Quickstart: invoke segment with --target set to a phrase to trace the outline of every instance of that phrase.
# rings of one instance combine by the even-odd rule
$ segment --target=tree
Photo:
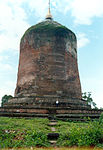
[[[102,112],[99,118],[99,122],[100,124],[103,123],[103,112]]]
[[[91,96],[91,92],[85,93],[87,92],[83,93],[82,94],[82,98],[87,101],[88,105],[91,105],[92,108],[98,109],[96,104],[93,100]]]
[[[1,100],[1,106],[3,107],[5,103],[7,103],[9,99],[13,97],[12,95],[4,95]]]

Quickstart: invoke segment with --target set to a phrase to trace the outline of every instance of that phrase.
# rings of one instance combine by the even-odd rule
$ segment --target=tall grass
[[[36,119],[14,118],[8,118],[0,117],[0,148],[21,148],[22,146],[22,149],[28,147],[38,147],[36,146],[43,147],[51,147],[51,146],[47,138],[47,134],[51,132],[50,127],[49,125],[48,127],[49,120],[47,119]],[[63,146],[65,147],[78,146],[79,148],[84,146],[88,147],[92,146],[93,147],[99,147],[103,148],[103,121],[102,116],[99,121],[90,121],[87,123],[76,123],[70,122],[58,121],[58,122],[55,128],[56,128],[56,132],[58,132],[60,136],[59,137],[57,141],[57,146],[59,147]]]

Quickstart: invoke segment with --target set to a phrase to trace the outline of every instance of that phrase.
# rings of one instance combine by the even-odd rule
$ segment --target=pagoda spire
[[[51,19],[52,21],[52,16],[50,8],[50,0],[49,0],[48,7],[48,12],[45,18],[47,19]]]

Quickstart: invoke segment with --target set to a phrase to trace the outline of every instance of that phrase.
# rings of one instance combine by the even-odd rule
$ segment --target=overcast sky
[[[103,0],[51,0],[51,10],[54,20],[64,25],[73,31],[77,35],[78,43],[78,62],[80,77],[82,88],[82,92],[91,92],[94,100],[97,103],[98,107],[103,107]],[[20,40],[25,31],[31,26],[45,19],[47,12],[48,4],[48,0],[0,0],[0,99],[6,94],[11,94],[13,95],[16,85],[18,67],[19,57],[19,46]]]

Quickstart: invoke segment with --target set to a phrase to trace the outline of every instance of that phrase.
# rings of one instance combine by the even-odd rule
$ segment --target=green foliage
[[[91,92],[85,93],[87,92],[83,93],[82,94],[82,98],[87,101],[88,105],[92,105],[90,106],[96,109],[98,109],[95,102],[93,100],[91,96]]]
[[[103,148],[103,142],[102,144],[99,144],[95,147],[102,148]]]
[[[48,140],[47,141],[47,136],[48,135],[44,134],[44,132],[34,130],[32,131],[28,131],[26,136],[25,137],[25,144],[27,147],[34,146],[46,146],[44,147],[50,146]]]
[[[48,143],[47,136],[48,132],[50,132],[50,128],[47,124],[49,123],[48,119],[27,119],[7,118],[1,117],[0,120],[0,148],[4,148],[21,147],[21,146],[23,147],[40,146],[45,146],[45,147],[49,146],[49,141]]]
[[[21,147],[22,144],[22,147],[29,147],[34,146],[32,147],[39,146],[45,146],[45,147],[49,146],[49,142],[48,142],[46,134],[45,135],[43,131],[36,131],[35,129],[31,131],[22,131],[24,132],[16,131],[17,132],[10,130],[1,130],[0,135],[0,148],[5,148],[10,147],[8,148],[17,147]]]
[[[103,137],[103,123],[102,126],[98,123],[100,122],[93,121],[95,122],[90,122],[86,124],[86,123],[83,124],[82,122],[82,124],[80,123],[78,124],[72,123],[71,122],[72,126],[69,127],[64,130],[63,132],[63,129],[61,133],[60,131],[60,136],[58,140],[58,145],[67,146],[93,146],[98,145]]]
[[[33,147],[37,146],[46,147],[50,146],[49,142],[47,138],[47,134],[51,132],[50,130],[50,126],[48,126],[49,120],[47,119],[42,119],[34,118],[30,119],[20,118],[14,118],[0,117],[0,148],[8,148],[17,147]],[[103,143],[103,122],[96,121],[92,122],[91,121],[87,123],[76,123],[70,122],[58,121],[58,122],[55,128],[56,128],[56,130],[60,135],[60,136],[57,142],[58,146],[95,146],[102,147]]]
[[[1,106],[3,107],[4,104],[7,103],[10,98],[12,98],[12,96],[10,95],[4,95],[1,100]]]
[[[103,112],[102,112],[99,118],[99,122],[100,124],[103,123]]]

